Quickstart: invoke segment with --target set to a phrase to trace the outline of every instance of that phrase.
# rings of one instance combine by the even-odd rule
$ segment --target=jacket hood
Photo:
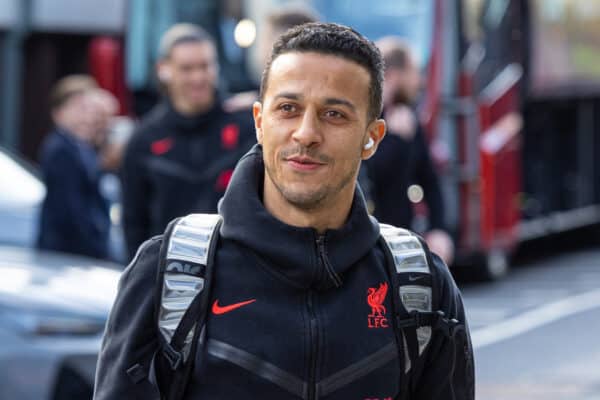
[[[379,226],[376,220],[368,215],[363,195],[358,185],[355,192],[351,210],[346,222],[340,229],[328,230],[321,236],[314,228],[305,228],[290,226],[272,216],[265,208],[262,202],[262,192],[264,173],[262,146],[256,144],[239,162],[235,170],[228,188],[219,206],[219,212],[223,218],[221,233],[222,237],[240,243],[265,261],[266,266],[273,268],[291,284],[301,288],[327,289],[336,285],[335,275],[341,280],[337,285],[343,284],[344,273],[371,250],[379,238]],[[325,263],[333,270],[334,274],[325,272]]]

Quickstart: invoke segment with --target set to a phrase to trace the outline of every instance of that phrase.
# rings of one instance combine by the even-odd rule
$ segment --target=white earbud
[[[368,150],[372,148],[374,146],[374,142],[372,138],[370,136],[368,141],[364,146],[364,150]]]

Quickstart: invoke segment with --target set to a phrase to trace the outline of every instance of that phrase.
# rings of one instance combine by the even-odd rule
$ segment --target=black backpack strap
[[[383,236],[380,236],[380,246],[384,249],[385,263],[391,283],[392,293],[391,299],[394,315],[393,319],[394,321],[392,326],[396,337],[396,342],[398,350],[398,356],[400,363],[401,371],[406,371],[409,361],[407,353],[407,344],[402,330],[397,322],[398,320],[404,312],[399,310],[404,308],[399,296],[396,294],[399,293],[399,288],[396,276],[393,257]],[[403,400],[407,398],[408,390],[408,376],[405,374],[401,374],[400,381],[399,395],[395,400]]]
[[[430,266],[432,262],[430,252],[422,239],[410,231],[384,224],[380,224],[382,238],[387,260],[386,264],[391,280],[394,295],[392,299],[395,313],[394,324],[399,348],[405,350],[401,356],[404,373],[401,380],[401,399],[407,398],[412,390],[411,386],[416,383],[412,376],[411,371],[415,371],[421,363],[421,357],[430,342],[434,330],[450,331],[456,321],[447,321],[442,311],[433,311],[433,305],[438,303],[436,289],[432,275],[433,270]]]
[[[192,370],[198,342],[203,341],[213,270],[215,251],[218,240],[218,232],[221,222],[221,216],[214,214],[192,214],[172,222],[165,234],[159,266],[158,284],[160,288],[160,303],[157,308],[157,321],[161,346],[156,360],[157,380],[163,396],[168,400],[177,400],[183,397]]]

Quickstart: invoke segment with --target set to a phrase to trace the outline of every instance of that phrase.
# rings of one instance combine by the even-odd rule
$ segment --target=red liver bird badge
[[[383,305],[388,289],[388,285],[386,281],[385,283],[381,283],[377,289],[373,288],[368,288],[368,292],[367,301],[372,310],[369,317],[382,317],[386,313],[386,309]]]
[[[368,315],[368,328],[386,328],[389,326],[386,316],[385,318],[386,308],[383,304],[388,290],[388,283],[385,282],[380,284],[378,288],[368,288],[367,302],[371,308],[371,314]]]

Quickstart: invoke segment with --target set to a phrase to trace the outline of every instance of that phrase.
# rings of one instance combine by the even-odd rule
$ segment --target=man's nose
[[[319,119],[316,112],[308,107],[300,120],[300,124],[292,135],[293,140],[302,145],[308,147],[320,143],[322,140],[319,124]]]
[[[195,81],[196,82],[200,82],[206,80],[208,76],[207,70],[202,68],[197,68],[193,70],[192,71],[189,76],[190,76],[191,80]]]

